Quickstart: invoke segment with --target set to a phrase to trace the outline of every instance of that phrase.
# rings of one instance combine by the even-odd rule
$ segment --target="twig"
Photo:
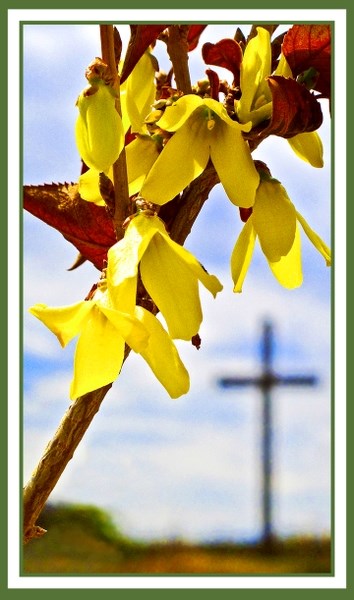
[[[168,28],[167,49],[172,65],[177,88],[185,94],[189,94],[192,93],[192,88],[189,69],[188,66],[188,49],[187,36],[189,28],[189,25],[172,25]]]
[[[112,384],[84,395],[73,402],[65,414],[54,436],[47,446],[39,463],[24,489],[23,504],[23,513],[24,542],[45,534],[45,530],[35,524],[48,498],[56,485],[93,419]],[[211,190],[219,180],[214,169],[210,163],[207,168],[188,188],[176,202],[169,203],[169,209],[173,211],[166,216],[170,230],[171,238],[179,243],[183,244]],[[102,58],[112,69],[112,38],[110,32],[104,29],[102,46],[103,54]],[[116,205],[120,203],[122,197],[121,193],[116,191]],[[121,223],[118,219],[119,210],[115,214],[116,229]],[[123,162],[117,161],[116,166],[119,173],[123,166]],[[130,350],[126,347],[125,360]],[[104,28],[110,26],[100,26]]]
[[[25,542],[44,534],[45,530],[35,524],[46,502],[84,435],[112,384],[97,390],[89,393],[77,399],[69,408],[65,414],[53,438],[47,447],[38,465],[24,489],[24,520],[23,524]],[[219,182],[214,168],[210,163],[207,168],[189,187],[182,195],[179,203],[175,207],[175,214],[170,220],[170,237],[179,243],[183,244],[212,188]],[[126,347],[125,360],[130,352]],[[144,304],[146,308],[150,307]]]
[[[171,224],[169,233],[171,238],[178,243],[183,245],[191,230],[205,202],[208,198],[211,190],[220,181],[212,163],[210,162],[207,167],[199,177],[194,180],[182,194],[179,204],[179,210],[175,215]]]
[[[46,448],[38,465],[24,489],[23,502],[23,518],[24,540],[26,544],[30,539],[43,535],[45,530],[37,526],[36,522],[49,496],[59,479],[90,424],[94,416],[100,408],[101,403],[112,384],[110,384],[102,388],[84,395],[70,405],[61,422],[54,436]]]
[[[113,167],[113,179],[115,195],[115,203],[113,219],[117,240],[123,239],[124,231],[122,225],[129,213],[130,204],[128,183],[127,170],[125,149],[124,147]],[[114,48],[114,31],[112,25],[100,25],[101,46],[102,54],[102,60],[108,65],[114,82],[113,86],[117,94],[116,103],[116,109],[120,116],[122,116],[120,97],[120,81],[116,66],[116,58]]]

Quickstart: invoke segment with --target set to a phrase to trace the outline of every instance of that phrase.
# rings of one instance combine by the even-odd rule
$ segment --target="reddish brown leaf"
[[[323,117],[320,103],[316,99],[314,95],[303,85],[298,83],[294,80],[278,76],[272,76],[267,79],[272,94],[273,108],[271,121],[267,128],[262,131],[262,138],[271,134],[287,138],[291,137],[299,133],[310,132],[318,129],[322,122]]]
[[[312,67],[318,71],[319,76],[314,89],[320,92],[325,97],[330,99],[331,71],[331,30],[330,25],[294,25],[287,33],[284,38],[282,50],[292,70],[294,78],[302,73]]]
[[[204,30],[207,26],[207,24],[203,24],[205,25],[191,25],[189,29],[187,38],[188,46],[188,51],[190,51],[194,50],[197,46],[198,45],[200,36]]]
[[[157,38],[162,31],[168,27],[168,25],[154,25],[147,24],[143,25],[130,25],[131,34],[122,70],[121,75],[121,84],[126,80],[141,57],[151,44],[156,41]]]
[[[230,38],[225,38],[214,44],[207,42],[202,47],[202,54],[204,63],[225,68],[233,73],[235,85],[239,84],[240,65],[242,61],[242,51],[240,45],[234,40]]]
[[[212,99],[219,100],[219,96],[220,82],[219,77],[217,73],[211,69],[207,69],[206,74],[209,80],[210,86],[210,96]]]
[[[29,212],[57,230],[63,235],[65,239],[74,245],[84,258],[92,262],[97,269],[102,270],[104,262],[107,258],[107,251],[116,241],[113,225],[107,213],[105,208],[84,200],[79,196],[77,184],[47,184],[39,186],[24,186],[24,208]]]

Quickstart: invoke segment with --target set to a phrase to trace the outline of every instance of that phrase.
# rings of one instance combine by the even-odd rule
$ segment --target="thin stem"
[[[36,522],[48,498],[56,485],[98,410],[105,396],[111,387],[111,384],[85,395],[74,401],[65,414],[54,436],[47,446],[38,465],[24,489],[24,521],[23,525],[25,542],[44,534],[45,530],[38,526]],[[179,243],[183,244],[211,190],[219,181],[213,165],[209,164],[207,168],[189,187],[182,195],[182,201],[174,206],[174,214],[169,216],[171,238]],[[154,305],[143,304],[146,308],[157,314]],[[126,347],[124,362],[131,351]],[[137,303],[142,304],[138,297]],[[142,295],[146,292],[142,290]]]
[[[185,94],[189,94],[192,93],[192,88],[188,64],[188,49],[187,36],[189,28],[189,25],[185,26],[171,25],[168,29],[167,50],[173,66],[173,70],[177,88]]]
[[[113,167],[113,179],[115,195],[115,205],[113,218],[113,222],[116,234],[117,240],[123,239],[124,231],[122,227],[123,222],[130,213],[130,203],[128,183],[126,159],[125,149],[124,147]],[[100,25],[101,48],[102,52],[102,59],[108,66],[112,75],[113,81],[113,86],[117,94],[116,103],[116,109],[120,116],[122,116],[120,97],[120,81],[116,66],[116,60],[114,48],[114,34],[113,25]]]
[[[47,446],[39,463],[24,489],[23,502],[23,526],[25,543],[34,537],[38,537],[44,534],[45,530],[35,524],[47,500],[75,451],[112,384],[110,384],[102,388],[84,395],[70,405],[61,422],[54,436]]]
[[[24,538],[26,542],[35,537],[42,536],[46,532],[36,522],[48,498],[56,485],[93,419],[112,384],[89,393],[77,399],[69,407],[52,439],[47,446],[30,480],[24,488],[23,515]],[[212,165],[209,165],[202,175],[196,179],[182,195],[179,203],[169,202],[171,213],[165,216],[170,225],[171,238],[183,244],[212,188],[218,182],[218,178]],[[122,223],[128,212],[129,197],[127,183],[124,189],[121,178],[126,171],[125,158],[115,163],[115,184],[116,206],[114,218],[115,227],[118,235]],[[102,59],[109,65],[116,77],[118,87],[119,82],[115,67],[113,36],[113,29],[109,26],[101,25]],[[179,79],[178,87],[188,94],[188,78],[184,75],[184,83]],[[130,350],[126,348],[124,361]],[[155,314],[154,307],[146,306]],[[138,297],[137,303],[141,302]],[[177,51],[174,56],[178,55]]]

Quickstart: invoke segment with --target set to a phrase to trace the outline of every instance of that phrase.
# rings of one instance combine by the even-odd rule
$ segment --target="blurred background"
[[[260,340],[265,319],[274,327],[274,370],[281,375],[315,375],[319,383],[311,388],[279,387],[272,392],[274,428],[273,435],[273,533],[280,539],[327,539],[331,531],[331,336],[330,271],[306,237],[302,235],[304,284],[294,291],[283,290],[271,274],[263,254],[257,248],[241,294],[233,294],[229,263],[231,252],[242,227],[237,211],[218,184],[213,190],[185,244],[211,273],[217,275],[225,287],[215,300],[201,289],[204,318],[201,330],[202,345],[200,351],[186,343],[176,343],[191,377],[190,394],[172,401],[141,359],[132,353],[51,496],[50,502],[96,506],[107,512],[122,536],[143,543],[204,544],[257,544],[262,533],[262,482],[261,475],[262,395],[256,387],[222,389],[218,384],[221,377],[258,376],[261,372]],[[59,233],[25,212],[23,219],[24,326],[23,475],[25,484],[69,405],[68,396],[75,342],[63,351],[54,336],[26,310],[37,301],[57,307],[83,299],[100,274],[90,263],[68,273],[78,252]],[[84,70],[94,57],[100,55],[99,25],[57,25],[23,25],[23,183],[30,184],[77,181],[81,165],[74,138],[74,125],[77,115],[76,98],[86,85]],[[274,137],[263,142],[253,156],[267,163],[274,177],[281,181],[299,212],[330,246],[331,155],[328,101],[323,103],[324,122],[319,132],[325,147],[324,169],[315,169],[295,156],[286,140]],[[202,44],[233,36],[238,25],[247,36],[250,26],[246,24],[209,25],[201,36],[199,46],[189,54],[192,82],[204,77],[206,67],[200,55]],[[163,43],[158,41],[154,53],[163,71],[169,69]],[[129,25],[117,25],[125,46],[129,35]],[[231,74],[215,67],[222,78],[230,79]],[[275,35],[289,26],[281,25]],[[37,549],[42,541],[32,542]]]

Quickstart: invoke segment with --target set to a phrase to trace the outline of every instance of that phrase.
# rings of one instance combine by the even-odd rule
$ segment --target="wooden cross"
[[[262,371],[259,377],[227,377],[221,378],[218,382],[222,388],[255,386],[261,390],[263,400],[262,411],[262,419],[263,423],[262,432],[262,505],[263,531],[261,541],[264,546],[269,549],[272,545],[274,540],[272,518],[272,411],[271,392],[274,387],[281,386],[314,386],[317,382],[317,378],[314,376],[292,375],[288,376],[282,376],[275,373],[273,369],[274,339],[272,323],[265,322],[263,326],[263,333],[261,344]]]

